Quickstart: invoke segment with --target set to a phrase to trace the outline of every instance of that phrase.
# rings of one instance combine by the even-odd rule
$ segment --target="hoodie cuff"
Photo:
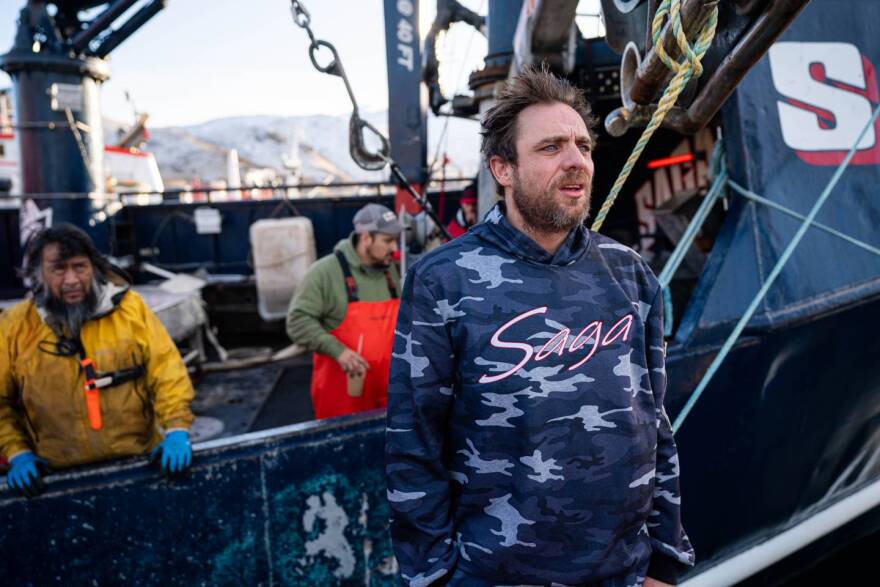
[[[672,585],[677,585],[680,566],[680,563],[666,556],[658,554],[652,554],[647,572],[647,576]]]

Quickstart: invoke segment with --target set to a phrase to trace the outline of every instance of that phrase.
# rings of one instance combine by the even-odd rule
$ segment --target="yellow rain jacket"
[[[145,372],[137,379],[101,389],[99,393],[103,428],[92,430],[87,416],[83,374],[78,353],[70,356],[53,356],[58,340],[31,299],[24,301],[0,315],[0,453],[10,458],[23,451],[31,450],[48,461],[52,467],[62,467],[146,453],[162,440],[162,429],[188,429],[193,419],[189,405],[194,396],[193,388],[178,350],[162,324],[137,293],[117,283],[107,283],[95,315],[82,326],[81,340],[87,356],[92,359],[99,374],[142,366]]]

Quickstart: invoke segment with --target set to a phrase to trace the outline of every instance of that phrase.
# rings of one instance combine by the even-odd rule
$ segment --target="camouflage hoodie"
[[[425,256],[411,268],[405,282],[394,345],[388,403],[386,465],[394,547],[402,575],[411,586],[501,584],[639,586],[647,575],[673,584],[679,571],[694,563],[694,553],[680,521],[679,469],[676,450],[663,402],[665,383],[662,298],[656,278],[635,251],[582,227],[572,231],[557,252],[551,255],[507,222],[501,203],[472,231]]]

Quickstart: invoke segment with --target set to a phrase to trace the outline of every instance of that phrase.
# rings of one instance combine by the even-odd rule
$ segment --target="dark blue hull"
[[[0,574],[5,585],[272,585],[393,585],[396,570],[387,536],[388,510],[381,459],[384,429],[383,414],[350,417],[345,422],[311,423],[201,446],[188,478],[173,483],[160,478],[153,467],[139,460],[52,478],[44,496],[30,502],[4,492],[0,505],[2,564]]]
[[[682,466],[683,520],[697,552],[698,571],[757,541],[762,541],[865,485],[880,482],[880,409],[880,343],[874,330],[880,321],[880,298],[766,333],[742,338],[676,435]],[[667,404],[672,419],[677,415],[718,348],[687,349],[671,347],[667,365],[670,381]]]
[[[206,444],[197,450],[194,468],[187,479],[169,483],[141,460],[50,478],[46,495],[31,502],[4,492],[0,506],[4,577],[17,585],[116,583],[178,585],[206,584],[391,585],[395,569],[387,529],[388,510],[382,462],[384,419],[379,413],[279,429]],[[880,319],[880,299],[770,332],[748,336],[738,345],[676,437],[682,462],[683,519],[699,557],[697,572],[779,532],[880,477],[880,463],[870,457],[880,451],[880,373],[873,358],[880,356],[880,342],[872,331]],[[674,417],[717,349],[669,349],[669,416]]]

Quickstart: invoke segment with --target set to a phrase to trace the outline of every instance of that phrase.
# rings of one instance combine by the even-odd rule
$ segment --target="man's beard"
[[[387,255],[384,257],[379,257],[374,254],[372,250],[368,248],[367,252],[370,259],[369,267],[376,269],[389,269],[393,261],[393,256]]]
[[[533,231],[539,233],[565,233],[584,222],[589,214],[592,188],[591,179],[584,173],[568,173],[561,177],[551,185],[549,190],[543,193],[528,189],[520,180],[519,175],[515,171],[512,196],[515,204],[525,224]],[[566,199],[560,202],[558,192],[560,186],[575,182],[584,186],[584,196],[575,200]]]
[[[371,264],[370,267],[374,269],[380,269],[385,270],[390,268],[392,264],[393,260],[391,259],[378,259],[374,258],[374,260]]]
[[[101,287],[95,279],[89,291],[81,302],[73,304],[66,303],[61,299],[50,294],[45,286],[41,286],[35,297],[36,304],[48,311],[50,326],[59,334],[63,334],[73,339],[78,339],[84,324],[92,315],[97,307]]]

